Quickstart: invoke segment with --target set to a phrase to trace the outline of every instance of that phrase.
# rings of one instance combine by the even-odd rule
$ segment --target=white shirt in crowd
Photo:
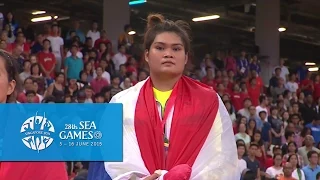
[[[58,36],[54,37],[52,36],[48,36],[47,39],[50,40],[51,44],[51,46],[52,52],[57,60],[61,60],[62,56],[61,58],[61,46],[65,45],[64,44],[64,42],[62,38]]]
[[[238,162],[238,169],[241,176],[243,172],[243,171],[247,169],[247,164],[245,160],[241,159],[239,159]]]
[[[305,177],[305,175],[302,169],[300,169],[300,173],[301,173],[299,177],[298,169],[295,169],[292,173],[292,177],[298,180],[306,180]],[[300,177],[302,178],[299,178]]]
[[[251,138],[248,134],[244,134],[238,133],[235,135],[235,139],[238,140],[240,139],[244,141],[246,145],[250,144],[251,140]]]
[[[113,58],[112,59],[115,66],[115,70],[118,71],[119,71],[120,65],[125,64],[127,62],[127,58],[126,55],[123,54],[119,52],[120,53],[115,54]]]
[[[82,59],[83,57],[83,56],[82,52],[78,51],[76,55],[78,58]],[[72,53],[69,51],[68,50],[66,57],[68,57],[72,56]]]
[[[26,72],[23,72],[19,74],[19,76],[22,82],[26,81],[24,80],[31,76],[31,74]]]
[[[260,117],[259,114],[261,111],[265,111],[268,118],[268,109],[266,108],[264,108],[259,105],[259,106],[256,107],[256,113],[257,117]]]
[[[290,81],[285,84],[285,88],[289,90],[290,92],[295,93],[299,88],[298,84],[296,82],[292,82]]]
[[[278,175],[282,175],[281,174],[283,175],[283,168],[279,169],[275,169],[272,165],[271,167],[267,168],[266,173],[272,177],[270,178],[274,178]]]
[[[98,31],[94,32],[91,30],[90,29],[87,33],[87,37],[91,37],[93,44],[94,44],[96,40],[100,38],[100,32]]]
[[[106,71],[104,71],[102,75],[102,79],[103,78],[107,80],[110,85],[111,83],[110,73]],[[97,77],[96,70],[93,74],[93,78],[96,78]]]

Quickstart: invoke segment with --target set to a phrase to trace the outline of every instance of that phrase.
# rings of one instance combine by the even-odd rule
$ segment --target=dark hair
[[[285,138],[287,141],[289,137],[294,135],[294,132],[290,131],[286,131],[285,134]]]
[[[6,51],[0,50],[0,56],[4,61],[5,69],[8,75],[8,82],[10,82],[14,80],[16,83],[15,89],[14,90],[11,94],[7,96],[7,102],[15,102],[17,93],[22,90],[22,86],[21,81],[19,76],[17,60],[11,55],[7,52]]]
[[[259,98],[259,102],[262,103],[262,101],[266,100],[268,98],[264,95],[261,95]]]
[[[306,137],[308,130],[311,132],[311,128],[307,127],[304,127],[301,132],[300,136],[304,138],[305,137]]]
[[[27,90],[25,93],[26,96],[30,94],[36,95],[36,92],[32,90]]]
[[[95,93],[94,98],[99,98],[100,97],[104,98],[103,92],[102,94],[101,92],[96,94]]]
[[[47,103],[52,102],[56,103],[56,101],[57,101],[55,97],[51,95],[50,95],[46,97],[42,100],[42,103]]]
[[[249,146],[250,148],[254,146],[258,148],[259,148],[259,145],[256,143],[253,142],[249,144],[251,145]]]
[[[24,67],[26,63],[31,63],[31,61],[29,60],[25,60],[23,61],[23,65]]]
[[[317,152],[313,150],[312,150],[308,152],[307,155],[308,159],[310,159],[313,154],[315,154],[319,156]]]
[[[298,151],[298,147],[296,143],[292,141],[288,143],[288,153],[289,151],[289,147],[292,143],[294,145],[296,149],[295,152],[296,154]]]
[[[40,65],[37,63],[35,63],[31,65],[30,72],[32,76],[33,74],[33,68],[37,66],[39,70],[38,75],[42,74],[41,73]]]
[[[247,170],[249,171],[245,171],[247,172],[243,175],[242,180],[250,180],[255,179],[257,175],[256,174],[254,171],[250,170]]]
[[[293,154],[289,155],[289,156],[287,160],[287,162],[291,162],[290,161],[293,156],[296,156],[297,160],[298,164],[297,162],[296,168],[300,168],[299,163],[299,159],[297,154]]]
[[[183,21],[179,20],[174,22],[169,20],[165,20],[163,16],[160,14],[152,14],[148,16],[147,21],[148,21],[147,25],[147,29],[144,38],[144,48],[149,51],[152,44],[157,35],[164,32],[173,32],[177,34],[181,39],[183,43],[184,47],[186,53],[190,52],[190,43],[191,39],[189,34],[191,31],[189,24]]]

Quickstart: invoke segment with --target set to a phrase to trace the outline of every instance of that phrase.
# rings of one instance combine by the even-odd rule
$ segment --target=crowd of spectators
[[[273,75],[268,83],[263,83],[261,76],[262,69],[257,55],[248,55],[243,49],[238,56],[234,56],[232,50],[227,50],[205,55],[203,60],[199,67],[188,64],[184,74],[212,87],[222,99],[230,116],[233,125],[239,159],[239,173],[243,174],[243,179],[283,179],[312,180],[319,179],[320,167],[320,74],[309,72],[302,66],[297,69],[292,69],[285,66],[285,60],[280,60],[279,65],[274,68]],[[108,103],[115,94],[132,86],[148,77],[148,67],[145,62],[130,52],[134,43],[134,38],[128,33],[131,29],[130,25],[124,25],[124,32],[119,32],[119,39],[117,44],[113,44],[108,38],[107,30],[100,30],[98,22],[92,22],[92,28],[85,34],[81,29],[79,22],[74,22],[74,26],[63,38],[58,22],[54,21],[44,26],[44,33],[37,33],[33,34],[28,30],[21,28],[14,18],[13,14],[9,12],[4,17],[3,26],[0,38],[0,48],[9,52],[16,58],[20,66],[20,76],[23,86],[16,99],[17,103]],[[67,167],[71,179],[80,179],[84,177],[88,165],[83,162],[68,162]],[[117,52],[112,51],[117,48]]]

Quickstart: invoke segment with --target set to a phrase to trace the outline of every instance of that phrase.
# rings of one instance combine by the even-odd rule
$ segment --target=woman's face
[[[296,167],[298,163],[297,156],[291,156],[290,161],[289,162],[294,166],[292,167]]]
[[[87,77],[88,77],[86,73],[82,73],[81,76],[81,81],[85,81],[86,82],[87,81]]]
[[[289,143],[288,150],[290,152],[295,152],[296,148],[294,144],[292,142],[290,145]]]
[[[184,68],[188,60],[186,55],[185,48],[180,36],[175,33],[169,32],[164,32],[157,35],[152,44],[149,51],[146,50],[145,55],[145,60],[148,62],[151,74],[157,74],[157,76],[162,75],[168,74],[173,75],[179,75],[183,74]]]
[[[34,66],[32,69],[33,76],[34,75],[38,75],[39,73],[39,66]]]
[[[10,81],[8,81],[8,73],[5,67],[5,59],[1,57],[0,58],[0,92],[0,103],[6,103],[7,99],[7,96],[12,94],[15,88],[16,84],[16,82],[14,80]]]
[[[37,63],[37,57],[35,56],[31,56],[30,58],[31,64],[33,64]]]
[[[244,133],[246,131],[246,127],[245,124],[240,124],[239,128],[239,132]]]
[[[100,51],[104,52],[107,48],[107,46],[106,45],[102,43],[101,45],[100,43]]]
[[[57,78],[57,82],[61,83],[61,85],[64,81],[64,75],[60,74]]]
[[[286,120],[290,119],[289,118],[289,113],[287,112],[286,111],[283,115],[283,119]]]
[[[243,118],[241,118],[240,123],[245,124],[246,124],[247,120],[245,117]]]
[[[1,34],[1,38],[0,36],[1,40],[7,41],[8,37],[8,35],[7,31],[3,31]]]
[[[249,126],[250,128],[254,128],[256,125],[255,121],[250,121]]]
[[[93,70],[92,69],[92,64],[90,63],[89,62],[86,66],[86,70],[89,71]]]
[[[126,87],[130,87],[131,85],[131,80],[128,78],[127,77],[124,81],[124,86]]]
[[[282,160],[281,156],[277,155],[274,159],[274,163],[276,166],[280,166],[282,162]]]
[[[254,140],[256,141],[260,141],[261,137],[262,136],[258,133],[255,133],[254,136]]]

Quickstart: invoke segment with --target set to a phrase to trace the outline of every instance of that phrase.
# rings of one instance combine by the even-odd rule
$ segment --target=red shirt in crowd
[[[104,43],[107,44],[112,42],[108,39],[103,40],[103,39],[100,38],[96,40],[94,44],[94,47],[97,49],[99,49],[100,43]]]
[[[257,106],[259,105],[259,98],[261,89],[257,86],[253,87],[252,86],[248,86],[247,88],[248,92],[249,97],[250,96],[252,103],[252,105]]]
[[[103,78],[100,79],[96,78],[92,80],[90,84],[91,84],[92,90],[93,88],[94,93],[99,93],[104,86],[108,86],[109,85],[108,81]]]
[[[315,100],[318,100],[316,99],[320,98],[320,83],[315,83],[313,84],[314,88],[313,95]]]
[[[235,92],[231,93],[231,100],[232,104],[234,107],[236,111],[238,111],[243,108],[243,98],[240,92]]]
[[[300,84],[300,86],[301,88],[305,86],[306,86],[308,87],[304,90],[310,91],[308,92],[313,92],[313,88],[312,87],[313,81],[309,79],[304,79],[306,80],[302,80]]]
[[[23,48],[23,52],[29,54],[30,50],[30,45],[27,43],[23,43],[22,48]],[[16,43],[12,43],[12,49],[16,49],[14,48],[18,45]]]
[[[51,69],[55,67],[56,63],[56,60],[54,54],[50,52],[47,53],[42,51],[38,53],[38,60],[39,64],[43,66],[43,67],[46,71],[50,71]],[[55,76],[54,71],[52,71],[50,75],[53,79]]]
[[[23,103],[27,103],[27,98],[25,94],[25,92],[22,92],[18,95],[17,100],[18,102]],[[37,94],[34,98],[34,103],[40,103],[40,99],[38,95]]]
[[[211,79],[213,80],[210,80],[206,77],[202,77],[204,78],[200,81],[203,83],[209,86],[214,87],[212,88],[216,90],[216,85],[217,85],[215,81],[216,80]]]

